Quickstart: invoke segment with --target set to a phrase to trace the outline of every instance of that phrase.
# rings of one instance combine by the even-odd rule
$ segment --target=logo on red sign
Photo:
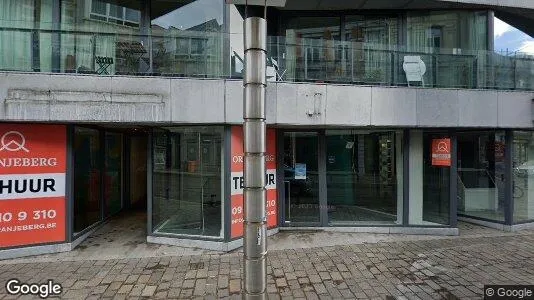
[[[0,124],[0,248],[64,241],[66,232],[65,225],[65,189],[66,167],[66,127],[61,125]]]
[[[451,143],[449,138],[445,138],[441,139],[433,139],[432,142],[432,154],[431,152],[432,164],[434,166],[451,166]]]

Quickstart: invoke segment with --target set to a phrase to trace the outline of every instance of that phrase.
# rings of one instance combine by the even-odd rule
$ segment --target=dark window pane
[[[422,225],[446,225],[450,224],[450,208],[450,167],[432,165],[432,143],[433,139],[448,138],[450,137],[446,135],[423,134],[423,139],[423,159],[423,213],[422,217],[423,221]]]
[[[110,216],[119,212],[122,207],[122,195],[121,191],[122,181],[122,135],[117,133],[112,133],[106,132],[105,137],[105,165],[104,190],[105,216]]]
[[[458,213],[466,216],[504,222],[504,165],[505,161],[504,157],[505,137],[504,132],[466,132],[457,134],[458,146],[458,187],[457,191],[458,207]]]
[[[101,157],[100,152],[99,131],[80,127],[76,127],[74,141],[74,196],[74,233],[79,232],[101,220],[101,180],[100,165]]]
[[[330,130],[326,132],[327,162],[326,173],[329,223],[333,224],[354,223],[379,224],[394,224],[401,221],[397,215],[397,178],[396,163],[397,157],[395,145],[396,141],[394,132],[359,133],[351,130]]]

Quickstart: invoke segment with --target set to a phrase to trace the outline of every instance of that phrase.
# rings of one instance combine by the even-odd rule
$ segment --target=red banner
[[[65,201],[66,159],[66,126],[60,125],[0,124],[0,248],[58,242],[65,241],[66,229]]]
[[[231,238],[238,238],[243,236],[244,208],[243,188],[244,186],[243,172],[244,168],[243,161],[244,154],[243,145],[243,130],[241,126],[233,126],[231,130],[231,153],[232,151],[231,171]],[[266,165],[267,173],[266,178],[267,200],[266,206],[267,220],[267,224],[269,228],[277,227],[278,223],[277,210],[276,170],[276,134],[275,129],[267,129],[267,142]]]
[[[432,159],[432,166],[451,166],[451,143],[449,138],[444,138],[442,139],[432,139],[432,151],[431,155]]]

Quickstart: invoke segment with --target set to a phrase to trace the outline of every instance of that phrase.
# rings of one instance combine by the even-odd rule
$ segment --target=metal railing
[[[490,51],[476,50],[412,47],[319,39],[307,39],[270,36],[267,45],[267,72],[270,81],[313,82],[393,86],[417,86],[432,88],[496,89],[513,90],[534,90],[534,56],[514,52],[509,56]],[[117,33],[0,28],[0,71],[79,73],[103,75],[125,75],[220,78],[242,78],[244,59],[238,48],[242,45],[242,35],[212,32],[168,30],[163,34],[146,35]],[[420,80],[408,82],[404,63],[407,57],[414,57],[423,63],[425,71]]]

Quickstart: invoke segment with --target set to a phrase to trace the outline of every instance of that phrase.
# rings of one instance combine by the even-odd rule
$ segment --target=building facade
[[[518,1],[389,1],[343,1],[337,2],[288,0],[284,8],[268,8],[267,101],[266,218],[272,235],[279,231],[314,227],[324,230],[458,235],[458,219],[507,230],[526,228],[534,223],[534,137],[532,108],[534,96],[534,57],[526,54],[503,55],[493,52],[493,24],[495,16],[534,36],[534,5]],[[242,20],[248,11],[243,7],[226,4],[221,0],[171,1],[143,0],[5,0],[0,2],[0,207],[0,258],[71,250],[113,215],[132,210],[146,211],[146,241],[227,251],[243,245],[243,162],[242,127],[244,54]]]

